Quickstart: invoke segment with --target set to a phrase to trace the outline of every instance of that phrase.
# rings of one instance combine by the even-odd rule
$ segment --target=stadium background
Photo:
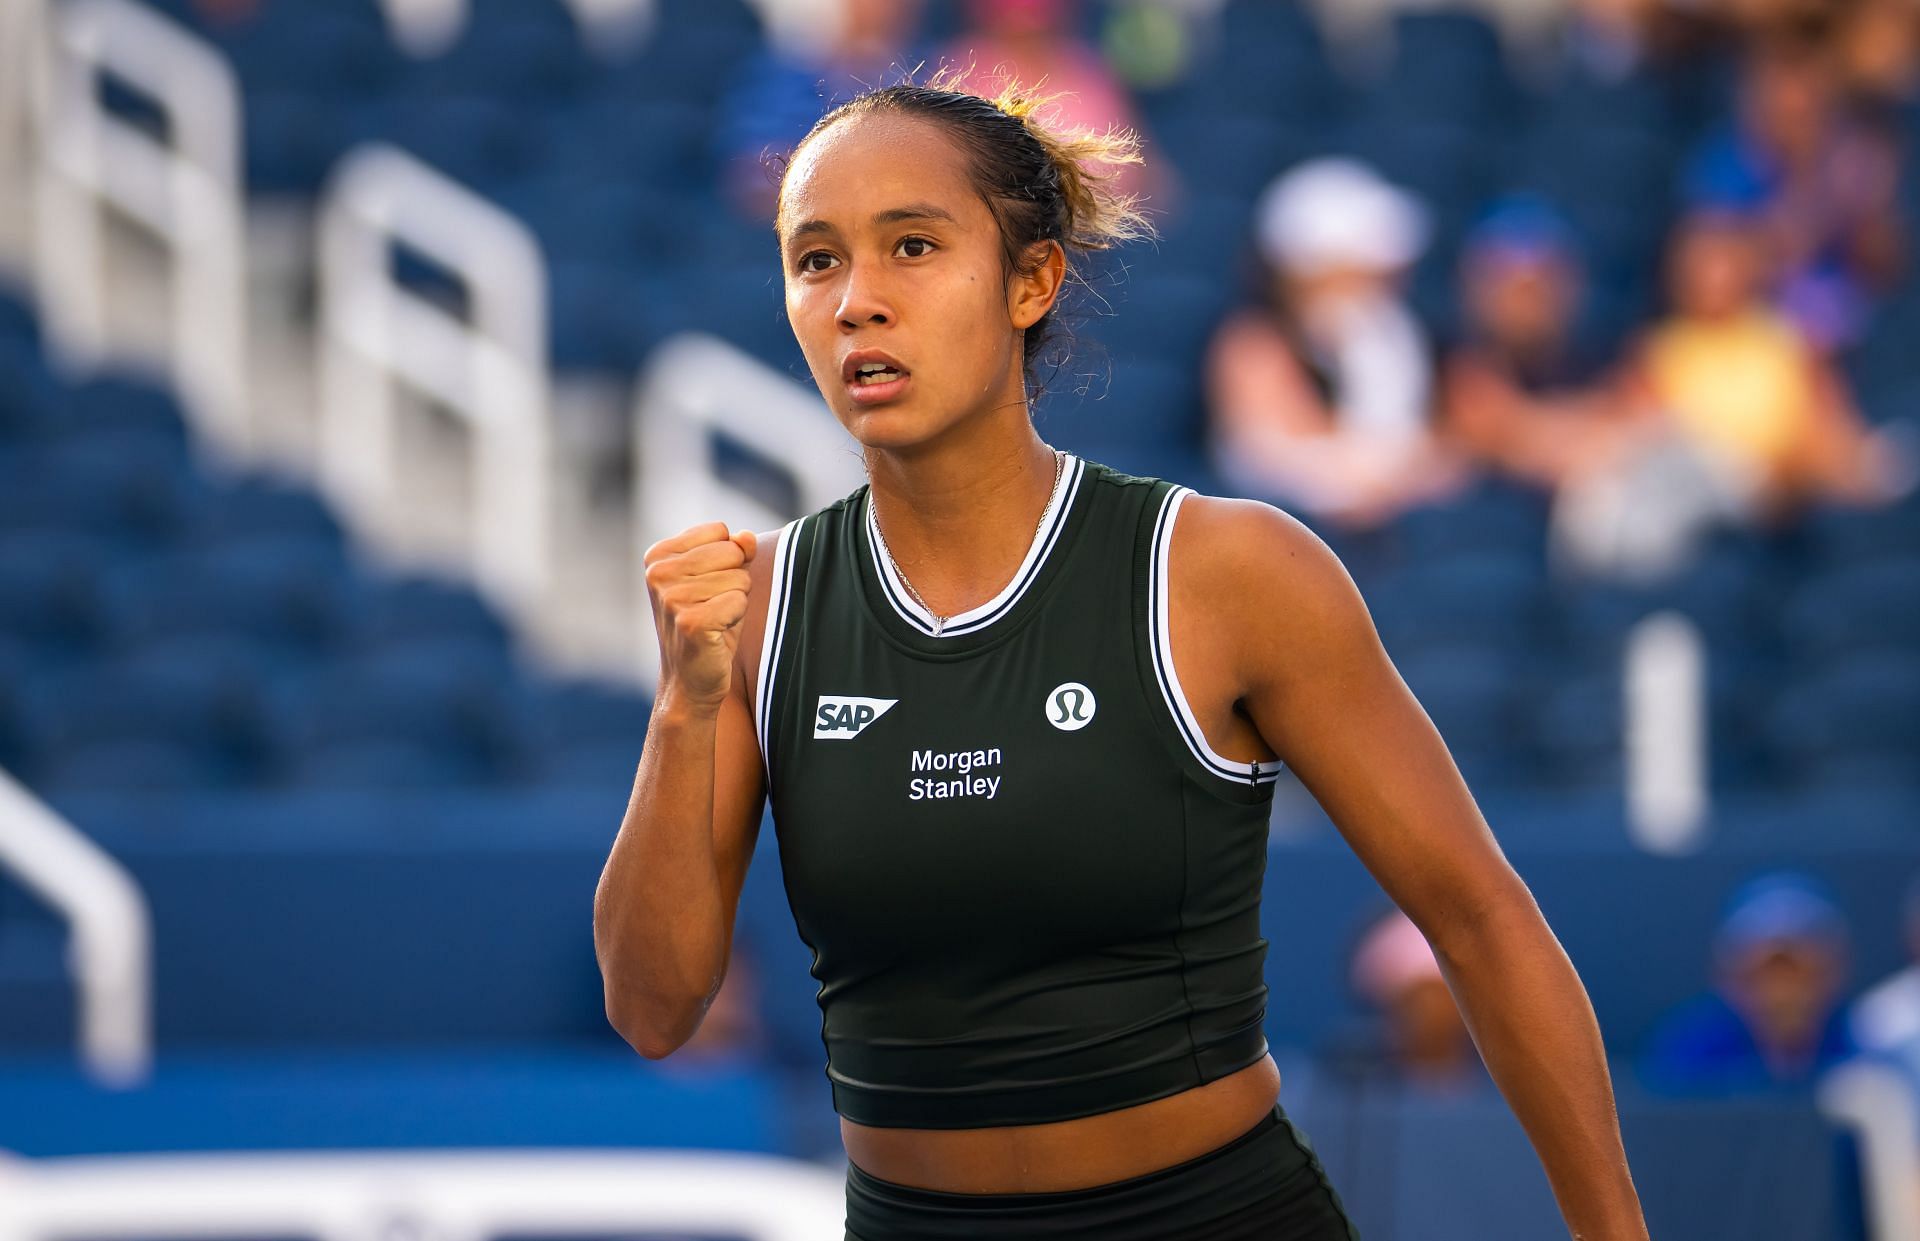
[[[784,903],[771,829],[764,829],[740,915],[741,964],[714,1044],[656,1064],[633,1055],[604,1022],[589,903],[645,731],[648,645],[632,569],[649,538],[715,515],[765,528],[860,481],[782,322],[772,235],[726,199],[716,149],[728,84],[784,30],[803,38],[821,5],[472,0],[470,6],[322,0],[15,2],[0,15],[0,765],[11,778],[0,801],[0,1152],[0,1236],[72,1187],[131,1213],[60,1236],[213,1236],[245,1194],[354,1205],[330,1225],[251,1224],[255,1236],[775,1236],[648,1210],[700,1190],[707,1163],[607,1165],[633,1219],[569,1225],[564,1211],[464,1233],[412,1198],[402,1152],[539,1148],[571,1153],[544,1173],[549,1189],[629,1147],[757,1152],[810,1163],[815,1204],[839,1157],[806,958]],[[1707,986],[1714,926],[1741,880],[1789,864],[1830,884],[1851,924],[1853,989],[1902,967],[1901,892],[1920,867],[1920,506],[1812,513],[1785,538],[1725,534],[1682,576],[1640,589],[1551,575],[1539,498],[1491,479],[1362,539],[1331,530],[1400,664],[1585,978],[1615,1062],[1627,1140],[1657,1237],[1920,1236],[1875,1193],[1920,1172],[1858,1140],[1843,1087],[1678,1099],[1634,1071],[1659,1018]],[[1226,494],[1205,453],[1200,363],[1210,330],[1241,295],[1254,200],[1276,174],[1315,154],[1354,153],[1421,197],[1437,224],[1410,296],[1435,325],[1452,317],[1458,241],[1498,193],[1524,186],[1553,196],[1590,255],[1592,331],[1620,338],[1656,304],[1659,253],[1683,153],[1726,104],[1721,76],[1597,86],[1517,47],[1549,44],[1556,8],[1379,12],[1349,31],[1289,3],[1084,5],[1083,33],[1128,70],[1153,159],[1176,167],[1182,188],[1161,240],[1096,265],[1076,328],[1082,350],[1039,407],[1041,434],[1088,457]],[[1341,1047],[1368,1019],[1346,964],[1381,896],[1304,793],[1282,788],[1266,883],[1270,1035],[1298,1112],[1369,1238],[1558,1236],[1544,1179],[1492,1091],[1433,1094],[1342,1072]],[[1634,771],[1622,684],[1639,621],[1681,615],[1704,653],[1702,780]],[[1844,363],[1869,418],[1891,420],[1920,393],[1920,297],[1901,289]],[[266,1152],[387,1151],[388,1179],[318,1192],[315,1166]],[[124,942],[69,932],[47,882],[123,915]],[[730,1164],[722,1198],[777,1197],[769,1167]],[[959,27],[958,5],[925,7],[927,45]],[[202,1164],[141,1162],[159,1152],[228,1153]],[[1920,227],[1911,168],[1903,210]]]

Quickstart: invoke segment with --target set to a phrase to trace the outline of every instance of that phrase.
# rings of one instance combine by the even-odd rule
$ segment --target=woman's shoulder
[[[1192,493],[1183,497],[1169,546],[1169,603],[1193,617],[1216,639],[1243,647],[1263,661],[1278,653],[1322,650],[1371,629],[1371,621],[1352,578],[1336,554],[1313,530],[1291,514],[1262,501]]]
[[[1189,490],[1183,498],[1172,538],[1172,553],[1212,576],[1230,577],[1242,575],[1271,578],[1278,570],[1290,573],[1340,565],[1338,559],[1324,541],[1297,517],[1270,503],[1250,499],[1209,495]]]

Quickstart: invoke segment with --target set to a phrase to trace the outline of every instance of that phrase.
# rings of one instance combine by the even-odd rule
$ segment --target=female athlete
[[[791,909],[814,958],[829,1076],[847,1155],[848,1241],[1069,1237],[1121,1241],[1318,1241],[1355,1235],[1319,1164],[1279,1105],[1279,1073],[1267,1049],[1258,912],[1273,783],[1284,759],[1434,948],[1487,1064],[1535,1144],[1572,1234],[1588,1241],[1642,1241],[1647,1236],[1620,1142],[1601,1041],[1584,989],[1527,890],[1503,858],[1441,739],[1390,663],[1348,573],[1318,537],[1277,509],[1122,474],[1047,446],[1030,420],[1027,385],[1070,271],[1068,256],[1140,235],[1145,223],[1107,178],[1139,157],[1132,135],[1049,132],[1019,89],[987,101],[935,81],[871,91],[823,116],[785,165],[776,221],[788,315],[820,392],[862,448],[870,481],[846,498],[766,536],[709,522],[657,543],[644,556],[661,648],[661,681],[632,796],[596,895],[595,929],[610,1021],[645,1057],[665,1057],[689,1038],[719,988],[764,797],[771,799]]]

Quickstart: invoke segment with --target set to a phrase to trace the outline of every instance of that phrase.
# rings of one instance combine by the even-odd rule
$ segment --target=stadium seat
[[[1057,394],[1045,414],[1035,417],[1044,434],[1059,445],[1101,461],[1116,453],[1141,459],[1161,453],[1198,450],[1201,421],[1198,385],[1191,369],[1156,361],[1115,361],[1079,369],[1084,363],[1071,364],[1049,382]]]
[[[1427,563],[1411,563],[1374,579],[1363,592],[1385,644],[1395,656],[1430,647],[1478,646],[1491,651],[1527,650],[1538,646],[1547,631],[1545,580],[1541,567],[1504,554],[1483,553]]]
[[[257,476],[217,481],[198,495],[184,532],[189,538],[206,542],[269,537],[306,541],[325,546],[338,546],[343,540],[342,527],[324,502],[307,487]]]
[[[1875,651],[1920,651],[1920,558],[1908,557],[1845,565],[1810,577],[1787,599],[1780,620],[1780,629],[1790,650],[1800,659],[1817,662]]]
[[[95,591],[102,571],[122,555],[111,540],[94,534],[60,531],[21,531],[0,538],[0,635],[37,643],[45,647],[71,651],[90,648],[99,634]]]
[[[502,183],[526,176],[540,167],[547,154],[542,138],[542,126],[527,110],[506,99],[482,94],[457,95],[424,93],[414,85],[407,94],[393,100],[385,134],[387,139],[439,172],[484,194]]]
[[[1092,280],[1089,289],[1077,294],[1079,310],[1069,307],[1066,318],[1072,323],[1076,341],[1099,344],[1118,365],[1154,362],[1174,367],[1190,378],[1201,375],[1205,350],[1226,309],[1226,296],[1218,282],[1173,269],[1164,263],[1141,261],[1114,279]],[[1092,350],[1084,348],[1077,352],[1092,362]]]
[[[506,626],[497,613],[469,588],[421,577],[361,579],[336,601],[347,626],[342,639],[365,650],[423,640],[444,639],[450,642],[470,644],[504,655],[510,640]]]
[[[1764,719],[1767,738],[1779,754],[1804,778],[1822,767],[1861,760],[1890,765],[1920,766],[1920,652],[1904,651],[1852,655],[1813,675],[1783,687]]]
[[[523,747],[558,756],[586,747],[603,746],[626,749],[636,764],[651,716],[652,703],[640,690],[586,682],[561,682],[539,681],[519,685],[506,705],[507,718]]]
[[[559,0],[512,0],[508,3],[476,3],[460,36],[444,54],[418,65],[410,85],[424,99],[447,95],[479,95],[539,108],[557,103],[584,89],[595,71],[567,6]]]
[[[282,766],[286,779],[293,785],[316,789],[373,790],[426,790],[462,788],[484,778],[484,768],[469,755],[453,749],[398,739],[345,739],[319,742],[290,756]]]
[[[1521,708],[1528,669],[1510,650],[1424,645],[1394,663],[1460,764],[1477,766],[1482,779],[1507,784],[1521,779],[1531,755],[1530,738]]]
[[[1177,112],[1159,120],[1145,147],[1148,158],[1166,158],[1179,170],[1184,181],[1207,193],[1251,202],[1272,180],[1295,163],[1324,152],[1327,143],[1320,130],[1275,120],[1262,111],[1222,112],[1202,108]]]
[[[161,738],[147,737],[138,739],[91,741],[66,746],[28,765],[36,787],[52,796],[62,789],[133,791],[156,794],[184,794],[228,784],[232,778],[225,764],[202,747]]]
[[[1469,124],[1493,121],[1509,112],[1516,97],[1497,29],[1482,15],[1458,9],[1401,11],[1392,16],[1393,51],[1386,71],[1372,84],[1371,106],[1386,114],[1404,118],[1445,118]]]
[[[1909,556],[1920,546],[1920,505],[1910,503],[1885,510],[1868,510],[1818,506],[1804,517],[1805,527],[1820,565],[1837,568]]]
[[[1624,707],[1619,669],[1605,666],[1578,676],[1552,676],[1531,699],[1524,731],[1532,740],[1553,781],[1567,789],[1619,789],[1623,778]]]
[[[30,678],[19,698],[19,723],[32,766],[51,777],[64,771],[71,780],[76,767],[97,776],[107,771],[112,755],[125,755],[131,764],[128,779],[147,785],[164,779],[167,787],[182,788],[225,781],[231,756],[240,748],[251,721],[240,688],[202,666],[178,664],[91,662]],[[172,777],[165,774],[169,760],[179,769]]]
[[[1476,481],[1469,490],[1442,503],[1419,506],[1402,514],[1393,526],[1401,554],[1407,563],[1429,563],[1463,555],[1502,554],[1534,563],[1545,563],[1549,501],[1544,495],[1490,477]]]

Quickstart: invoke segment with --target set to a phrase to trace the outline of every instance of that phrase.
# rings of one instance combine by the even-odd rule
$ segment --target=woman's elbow
[[[1505,881],[1475,885],[1475,890],[1456,894],[1456,899],[1442,903],[1431,917],[1412,915],[1438,954],[1452,960],[1474,959],[1482,955],[1490,940],[1506,947],[1532,940],[1552,939],[1552,933],[1535,899],[1516,874]]]
[[[610,1024],[630,1046],[644,1058],[655,1061],[665,1059],[686,1042],[698,1026],[701,1014],[697,1005],[689,1011],[656,1002],[618,995],[610,989],[606,992],[605,1011]]]

